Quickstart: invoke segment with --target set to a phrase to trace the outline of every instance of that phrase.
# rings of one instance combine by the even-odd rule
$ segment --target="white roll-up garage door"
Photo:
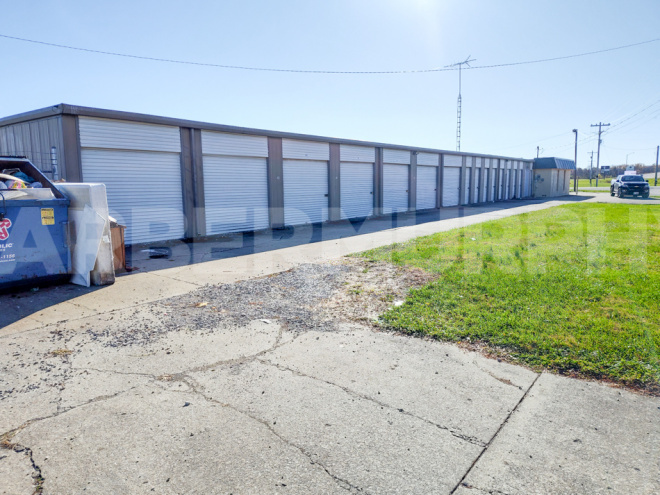
[[[457,206],[459,202],[460,173],[461,169],[453,167],[445,167],[444,171],[442,187],[443,187],[443,202],[442,206]]]
[[[257,157],[216,156],[205,154],[203,164],[204,186],[206,210],[206,234],[210,235],[233,232],[250,231],[268,228],[269,224],[267,174],[266,159]]]
[[[417,210],[431,209],[436,208],[437,200],[437,167],[431,166],[421,166],[417,165]]]
[[[464,195],[463,200],[463,205],[469,204],[471,186],[472,170],[470,166],[464,170],[466,170],[466,176],[462,183]]]
[[[484,167],[481,172],[481,176],[483,180],[480,190],[481,191],[480,196],[480,202],[487,202],[488,183],[489,173],[490,168],[485,168],[486,162],[484,159]]]
[[[409,200],[409,166],[396,164],[384,164],[383,169],[383,189],[384,193],[383,202],[383,207],[384,213],[400,212],[408,210]]]
[[[174,153],[87,149],[83,148],[81,154],[84,182],[105,183],[110,214],[121,224],[126,225],[125,239],[126,245],[149,242],[184,238],[184,220],[181,184],[181,169],[179,153]]]
[[[472,172],[476,174],[475,179],[475,190],[473,200],[474,203],[479,203],[480,201],[481,187],[481,169],[482,168],[478,167],[473,170],[474,171]],[[479,160],[481,159],[476,159]]]
[[[492,167],[489,172],[490,174],[490,188],[492,201],[496,201],[498,199],[497,194],[497,186],[496,182],[497,176],[497,169],[493,167],[495,167],[495,163],[492,163],[491,166]]]
[[[254,136],[206,131],[202,131],[203,170],[204,180],[204,192],[206,211],[206,235],[264,229],[269,226],[267,175],[267,138],[263,136]]]
[[[295,160],[284,160],[283,165],[284,200],[285,225],[296,225],[328,221],[328,169],[327,162],[321,161]]]
[[[373,203],[374,199],[373,190],[374,176],[372,163],[346,162],[341,162],[340,175],[340,192],[341,218],[359,218],[373,215]]]
[[[107,119],[79,117],[82,178],[85,182],[105,183],[110,214],[126,226],[125,239],[126,244],[132,244],[183,238],[185,234],[181,178],[180,150],[181,150],[179,127]]]

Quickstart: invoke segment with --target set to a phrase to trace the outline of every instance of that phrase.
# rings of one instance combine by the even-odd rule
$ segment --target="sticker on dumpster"
[[[41,217],[42,225],[53,225],[55,224],[54,213],[54,209],[52,208],[42,208],[41,211]]]
[[[9,229],[12,225],[12,221],[8,218],[4,218],[4,219],[0,221],[0,241],[3,241],[9,238]]]

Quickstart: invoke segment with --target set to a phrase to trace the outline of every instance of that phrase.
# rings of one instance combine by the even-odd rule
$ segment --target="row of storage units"
[[[336,179],[339,189],[338,218],[347,219],[433,208],[471,204],[530,196],[531,192],[531,162],[454,155],[422,152],[345,144],[339,144],[338,177],[333,177],[330,164],[331,146],[328,142],[281,139],[281,179],[283,191],[283,223],[290,226],[331,220],[331,182]],[[131,244],[185,238],[184,193],[182,183],[182,140],[180,127],[81,116],[78,123],[82,177],[85,182],[101,182],[106,184],[111,215],[127,226],[126,243]],[[203,193],[203,219],[205,236],[264,229],[271,225],[272,182],[280,177],[269,177],[269,137],[201,129],[201,152]],[[382,177],[378,176],[379,157],[382,164]]]

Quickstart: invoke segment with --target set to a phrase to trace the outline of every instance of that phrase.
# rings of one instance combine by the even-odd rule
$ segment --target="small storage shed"
[[[536,158],[533,163],[533,197],[538,198],[562,196],[569,194],[570,188],[570,183],[572,171],[576,169],[575,162],[571,160],[553,157]]]

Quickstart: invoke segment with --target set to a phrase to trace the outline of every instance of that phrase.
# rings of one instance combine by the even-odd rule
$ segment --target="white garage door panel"
[[[79,117],[79,129],[81,148],[95,148],[133,150],[180,152],[181,141],[179,127],[107,119]]]
[[[384,190],[383,205],[384,213],[399,212],[408,210],[409,198],[408,187],[409,189],[409,167],[406,165],[384,164],[383,169],[383,192]]]
[[[469,202],[469,198],[471,187],[472,169],[467,167],[466,171],[466,175],[465,179],[462,184],[463,188],[464,196],[462,205],[463,204],[468,204]]]
[[[496,201],[498,199],[497,194],[496,182],[497,176],[497,169],[493,168],[491,168],[489,174],[490,172],[490,180],[491,199],[492,201]]]
[[[439,155],[433,153],[419,152],[417,156],[417,165],[434,166],[439,166]]]
[[[235,156],[268,157],[268,150],[267,137],[261,136],[226,133],[211,131],[202,131],[202,150],[203,154],[210,154]]]
[[[409,164],[410,162],[411,155],[410,151],[401,150],[383,149],[383,162],[391,164]]]
[[[107,195],[110,214],[127,227],[126,232],[126,243],[130,244],[184,238],[184,219],[181,184],[180,157],[177,153],[143,152],[108,150],[93,150],[83,149],[81,155],[83,178],[84,182],[97,182],[106,184]]]
[[[429,166],[417,166],[417,209],[419,210],[436,208],[437,186],[437,167]]]
[[[340,160],[344,162],[362,162],[375,163],[375,148],[362,146],[340,144]]]
[[[451,168],[449,167],[444,169],[443,184],[443,202],[442,206],[457,206],[459,202],[459,190],[460,168]]]
[[[480,202],[487,202],[488,180],[489,169],[485,168],[484,167],[483,171],[480,171],[480,175],[483,180],[480,189]]]
[[[475,203],[479,203],[480,201],[481,187],[481,171],[480,169],[476,169],[472,172],[476,174],[475,179],[475,189],[473,201]]]
[[[452,167],[461,167],[462,165],[462,156],[454,155],[445,155],[444,158],[444,165],[447,167],[451,166]]]
[[[283,158],[299,159],[306,160],[318,160],[329,161],[329,143],[325,143],[312,141],[293,140],[289,139],[282,139],[282,146]]]
[[[295,160],[283,160],[285,225],[290,225],[323,222],[328,220],[328,171],[327,162]]]
[[[218,156],[203,156],[204,189],[206,213],[206,234],[211,235],[232,232],[249,231],[263,229],[269,227],[267,176],[266,158]]]
[[[373,164],[369,163],[361,163],[341,162],[340,179],[341,218],[359,218],[373,215]]]

